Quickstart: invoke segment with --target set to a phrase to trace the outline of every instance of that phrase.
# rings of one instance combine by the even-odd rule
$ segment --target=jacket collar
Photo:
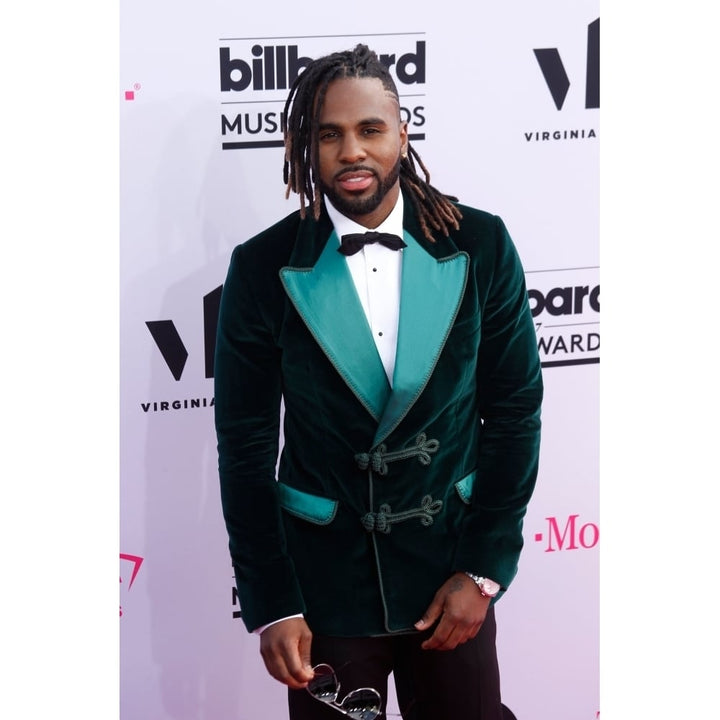
[[[344,258],[337,250],[338,240],[327,212],[324,208],[318,221],[307,219],[300,224],[296,243],[288,265],[279,272],[286,292],[314,338],[350,389],[378,424],[373,446],[380,444],[399,424],[414,404],[430,378],[459,309],[467,279],[468,258],[466,253],[458,251],[451,239],[439,236],[436,243],[430,243],[423,236],[411,200],[406,196],[404,200],[404,238],[408,246],[403,251],[403,262],[398,343],[392,391],[389,385]]]

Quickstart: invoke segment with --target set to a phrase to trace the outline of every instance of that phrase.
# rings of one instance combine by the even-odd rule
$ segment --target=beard
[[[332,187],[320,180],[320,188],[322,192],[330,201],[335,208],[344,215],[351,218],[366,215],[377,209],[387,194],[397,182],[400,174],[401,160],[399,157],[397,162],[385,178],[380,178],[375,171],[371,171],[378,180],[377,190],[369,197],[340,196]],[[362,166],[343,170],[343,174],[349,170],[371,170]]]

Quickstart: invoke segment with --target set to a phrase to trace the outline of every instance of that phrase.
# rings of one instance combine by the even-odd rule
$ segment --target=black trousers
[[[394,673],[396,695],[403,720],[503,720],[496,648],[496,627],[494,610],[491,606],[481,629],[476,637],[451,651],[424,650],[419,646],[432,632],[368,638],[345,638],[314,635],[312,643],[312,664],[327,663],[334,668],[341,686],[338,702],[351,690],[363,687],[372,687],[379,691],[383,699],[383,711],[386,707],[389,674]],[[304,690],[289,690],[290,720],[337,720],[342,716]]]

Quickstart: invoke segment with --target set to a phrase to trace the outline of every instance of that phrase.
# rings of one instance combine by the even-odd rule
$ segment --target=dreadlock
[[[399,101],[398,91],[388,69],[366,45],[358,44],[354,50],[334,53],[312,61],[293,83],[284,108],[285,125],[284,129],[285,151],[283,179],[286,184],[286,198],[292,190],[300,195],[300,216],[305,217],[307,199],[316,220],[320,215],[322,197],[316,178],[319,161],[319,153],[315,136],[320,114],[329,84],[339,78],[376,78],[381,80],[383,87]],[[410,198],[417,212],[423,233],[430,242],[434,242],[432,230],[440,231],[447,237],[451,227],[457,229],[462,215],[454,202],[457,198],[442,193],[430,184],[430,176],[418,153],[408,144],[408,153],[400,159],[400,184]],[[417,173],[416,162],[425,176],[424,181]]]

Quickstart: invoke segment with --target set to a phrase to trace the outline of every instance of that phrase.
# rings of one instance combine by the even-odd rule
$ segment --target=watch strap
[[[499,584],[492,580],[469,572],[470,571],[465,571],[465,573],[477,586],[482,596],[490,598],[494,598],[500,590]],[[489,592],[489,586],[496,586],[494,592]]]

